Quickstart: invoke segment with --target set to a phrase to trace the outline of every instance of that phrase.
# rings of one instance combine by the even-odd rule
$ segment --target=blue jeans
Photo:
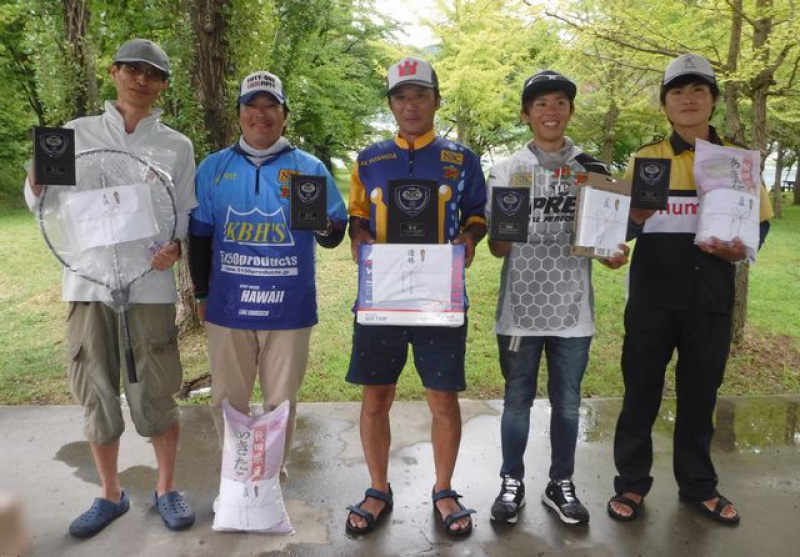
[[[580,385],[587,366],[592,337],[521,337],[518,353],[511,353],[508,348],[511,337],[497,334],[501,369],[505,380],[504,407],[501,422],[501,438],[503,462],[500,475],[508,475],[521,481],[524,477],[524,456],[530,428],[530,412],[536,393],[539,367],[543,349],[547,358],[548,374],[548,392],[552,410],[550,424],[551,456],[550,479],[569,479],[573,474],[579,419]]]

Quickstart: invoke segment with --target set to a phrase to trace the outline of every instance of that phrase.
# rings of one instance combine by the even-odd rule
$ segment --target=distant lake
[[[775,176],[775,165],[773,160],[768,159],[766,163],[765,168],[762,175],[764,182],[768,189],[770,189],[774,186]],[[786,180],[793,180],[795,177],[795,167],[793,167],[784,169],[781,183]]]

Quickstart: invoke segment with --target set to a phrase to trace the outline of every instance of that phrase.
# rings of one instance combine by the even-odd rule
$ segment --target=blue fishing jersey
[[[331,175],[318,159],[299,149],[289,148],[257,166],[247,158],[237,144],[206,157],[197,170],[196,190],[199,206],[192,211],[190,233],[195,236],[212,237],[212,267],[206,309],[206,321],[225,327],[256,330],[296,329],[314,325],[318,322],[315,281],[315,244],[314,231],[289,229],[289,203],[290,177],[294,174],[325,176],[327,184],[327,216],[344,228],[347,216],[343,200]]]
[[[432,131],[420,137],[413,148],[400,136],[371,145],[360,152],[352,172],[349,211],[349,215],[369,221],[371,232],[378,243],[386,242],[388,181],[411,178],[436,181],[438,185],[439,237],[442,243],[453,240],[467,227],[473,223],[485,225],[484,209],[486,201],[486,190],[484,178],[477,155],[463,145],[437,136]]]

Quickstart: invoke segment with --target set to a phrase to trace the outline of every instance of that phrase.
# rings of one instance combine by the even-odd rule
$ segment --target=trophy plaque
[[[47,185],[74,186],[76,182],[75,163],[75,151],[74,130],[65,128],[34,127],[34,176],[36,184]]]
[[[633,208],[653,210],[662,210],[667,208],[669,193],[670,180],[671,160],[662,158],[636,158],[634,162],[634,168],[632,181],[631,204]]]
[[[438,207],[437,182],[432,180],[424,180],[407,179],[403,180],[389,180],[388,185],[387,224],[387,243],[401,243],[434,244],[438,243]]]
[[[294,230],[325,230],[327,226],[327,213],[326,176],[304,175],[291,175],[290,184],[290,228]]]
[[[491,218],[489,235],[491,240],[498,241],[526,242],[528,238],[530,215],[530,187],[493,187],[492,191],[491,204]]]

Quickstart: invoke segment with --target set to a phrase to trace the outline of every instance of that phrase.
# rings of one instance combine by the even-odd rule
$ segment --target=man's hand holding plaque
[[[292,175],[290,179],[290,228],[294,230],[324,230],[328,227],[327,210],[327,197],[326,180],[324,176],[300,175]]]
[[[36,185],[47,185],[74,186],[76,182],[75,161],[75,145],[74,130],[65,128],[34,127],[34,158],[33,173]]]

